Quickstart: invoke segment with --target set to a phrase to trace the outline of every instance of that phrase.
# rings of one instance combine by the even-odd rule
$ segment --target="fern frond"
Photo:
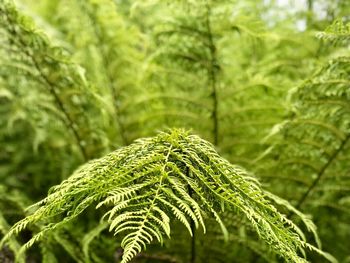
[[[300,62],[304,55],[309,59],[315,55],[303,43],[304,39],[296,34],[276,34],[263,27],[262,21],[251,17],[249,13],[241,10],[241,5],[248,9],[252,6],[224,1],[174,1],[166,4],[162,1],[143,1],[134,5],[134,12],[140,6],[146,9],[146,13],[155,12],[153,22],[149,27],[153,35],[151,53],[144,66],[143,80],[148,90],[147,94],[143,94],[138,98],[132,98],[126,106],[135,107],[135,113],[128,116],[127,128],[134,131],[131,137],[148,136],[154,133],[155,127],[159,129],[167,127],[190,128],[204,138],[214,143],[230,161],[253,167],[252,160],[267,148],[261,140],[269,131],[272,126],[282,121],[286,114],[286,106],[282,99],[290,86],[297,81],[297,77],[308,72],[300,69]],[[252,143],[243,144],[244,140]]]
[[[60,40],[68,45],[72,56],[72,60],[86,69],[86,77],[93,85],[92,89],[95,96],[99,99],[101,110],[101,116],[107,125],[108,131],[107,135],[114,145],[128,145],[130,141],[128,130],[124,127],[129,113],[133,113],[133,108],[123,107],[128,99],[136,94],[146,94],[145,89],[139,87],[138,76],[147,43],[140,33],[138,28],[133,25],[122,12],[120,4],[110,0],[89,1],[75,0],[65,0],[52,4],[50,0],[42,0],[41,4],[49,6],[39,12],[50,23],[54,25],[56,29],[60,31]]]
[[[324,32],[321,32],[317,35],[321,38],[331,42],[334,44],[340,43],[349,44],[350,42],[350,23],[345,22],[341,19],[337,19],[329,26],[328,26]]]
[[[10,0],[2,0],[0,6],[0,181],[9,188],[8,194],[0,188],[0,225],[5,252],[10,248],[19,260],[33,257],[44,262],[59,262],[69,260],[80,262],[138,261],[145,263],[157,261],[180,262],[278,262],[282,260],[293,262],[336,260],[321,250],[320,238],[325,247],[343,260],[349,254],[345,243],[349,238],[349,135],[349,63],[348,58],[336,58],[311,78],[310,73],[327,53],[329,46],[312,38],[309,32],[297,32],[287,27],[299,20],[274,18],[272,3],[223,0],[158,1],[70,0],[15,0],[21,7],[16,9]],[[273,192],[287,198],[291,203],[263,189],[250,173],[222,158],[208,142],[182,131],[175,130],[129,144],[133,139],[152,135],[167,127],[188,128],[214,144],[222,155],[233,163],[255,168]],[[326,30],[323,38],[348,43],[348,26],[339,20]],[[46,198],[23,211],[24,202],[13,188],[23,191],[25,199],[41,200],[47,189],[59,182],[63,183],[51,188]],[[310,79],[291,92],[291,101],[283,99],[291,86],[297,86],[304,77]],[[273,125],[281,122],[277,134],[265,137]],[[87,163],[67,178],[82,161],[105,156]],[[130,145],[106,155],[116,145]],[[9,225],[23,216],[27,216],[10,229]],[[29,241],[19,250],[19,240]],[[310,239],[317,244],[317,249],[306,242]],[[312,215],[305,216],[297,208],[303,209]],[[38,249],[27,249],[40,241]],[[314,219],[321,237],[317,236]]]
[[[347,187],[350,182],[347,172],[349,168],[347,160],[349,149],[350,132],[349,127],[349,88],[350,61],[349,57],[340,57],[332,60],[318,71],[313,77],[294,90],[291,96],[293,108],[293,118],[278,127],[277,136],[272,136],[276,145],[271,149],[266,160],[272,160],[270,168],[266,163],[258,173],[264,175],[273,173],[277,175],[272,179],[267,179],[273,188],[281,180],[291,179],[289,187],[275,187],[276,192],[291,201],[297,209],[308,208],[308,212],[315,211],[315,221],[319,226],[321,239],[327,242],[325,246],[329,252],[339,248],[332,243],[328,244],[328,238],[323,236],[326,225],[331,227],[332,223],[316,216],[321,208],[326,213],[337,213],[339,220],[346,222],[350,217],[348,204],[337,205],[347,194]],[[332,235],[345,236],[343,232],[332,232]],[[331,207],[323,204],[333,204]],[[283,194],[278,192],[283,190]],[[347,253],[344,249],[342,253]]]
[[[11,224],[13,221],[12,216],[17,213],[22,213],[26,206],[30,203],[26,196],[22,193],[18,191],[9,191],[4,185],[0,184],[0,236],[4,236],[10,230]],[[18,253],[21,246],[19,241],[15,237],[11,237],[8,243],[8,247],[10,248],[14,255],[16,262],[23,263],[25,262],[25,255]]]
[[[45,34],[38,29],[30,18],[21,14],[10,0],[1,1],[0,8],[1,15],[0,22],[0,33],[3,39],[0,50],[2,57],[1,79],[6,81],[5,88],[16,95],[16,99],[23,98],[31,98],[31,102],[23,105],[25,111],[32,111],[30,115],[35,127],[39,126],[40,118],[36,117],[40,114],[51,112],[51,118],[61,124],[62,128],[68,130],[75,140],[75,144],[86,161],[96,154],[96,150],[102,147],[102,143],[95,143],[99,140],[97,135],[102,129],[102,124],[89,118],[86,113],[87,108],[92,115],[99,112],[94,97],[84,74],[84,69],[78,65],[71,62],[68,52],[61,47],[53,45]]]
[[[21,246],[19,242],[17,241],[15,237],[11,237],[8,242],[8,245],[11,250],[15,252],[15,253],[16,260],[16,262],[23,263],[25,262],[25,256],[22,254],[20,254],[16,253],[17,252],[19,251]],[[4,235],[9,231],[10,227],[10,226],[6,220],[5,219],[2,213],[0,211],[0,234]],[[1,248],[0,250],[1,252]]]
[[[123,239],[121,244],[124,250],[122,263],[128,262],[153,241],[163,242],[164,236],[170,237],[172,220],[177,219],[188,228],[189,220],[196,222],[195,227],[199,228],[199,222],[205,230],[204,223],[211,215],[222,225],[219,215],[223,209],[237,213],[245,217],[256,232],[273,250],[288,261],[295,262],[307,262],[298,255],[306,245],[293,223],[278,212],[265,197],[264,193],[256,183],[248,177],[245,171],[220,157],[211,144],[197,137],[178,130],[162,133],[153,138],[140,139],[129,146],[120,149],[100,159],[89,162],[78,169],[70,178],[51,189],[48,196],[34,206],[38,209],[26,218],[15,224],[6,236],[4,242],[33,223],[41,222],[46,226],[23,246],[23,250],[28,248],[43,238],[46,233],[65,225],[90,206],[96,205],[107,210],[105,216],[112,232],[116,235],[122,235]],[[185,189],[191,189],[191,194]],[[123,191],[130,187],[128,191]]]

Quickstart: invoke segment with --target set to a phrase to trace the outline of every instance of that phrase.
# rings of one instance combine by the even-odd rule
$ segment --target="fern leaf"
[[[68,130],[75,140],[75,145],[79,150],[84,159],[87,160],[96,154],[96,150],[103,148],[102,142],[96,144],[98,140],[96,133],[102,132],[102,124],[89,118],[85,113],[88,108],[90,114],[98,114],[99,111],[95,104],[96,100],[85,75],[85,70],[80,66],[73,63],[69,58],[69,53],[64,48],[54,45],[42,31],[37,28],[32,19],[19,12],[11,0],[1,1],[0,8],[1,15],[0,22],[0,33],[4,41],[1,46],[0,51],[3,58],[0,78],[6,80],[6,88],[17,95],[16,99],[20,102],[23,97],[32,99],[28,104],[23,103],[23,112],[29,112],[26,116],[34,122],[34,127],[38,127],[41,120],[38,116],[38,112],[47,117],[49,112],[52,119],[60,123],[61,133],[65,135]],[[55,128],[57,133],[57,124]]]
[[[327,27],[325,31],[318,34],[319,37],[335,44],[339,43],[343,43],[347,44],[350,43],[350,23],[343,22],[342,19],[336,19],[331,25]]]
[[[122,245],[124,251],[122,263],[128,262],[154,240],[162,241],[165,235],[170,237],[172,220],[177,219],[188,228],[188,218],[203,225],[209,215],[213,215],[217,222],[225,229],[219,217],[223,207],[247,218],[253,228],[266,243],[279,255],[292,262],[307,262],[297,254],[306,246],[293,223],[280,214],[265,197],[264,193],[256,183],[248,177],[244,170],[231,164],[220,156],[209,143],[196,136],[178,130],[162,133],[153,138],[140,139],[131,145],[115,151],[100,159],[89,162],[81,167],[69,178],[60,185],[53,187],[46,198],[37,204],[37,210],[13,226],[6,236],[5,241],[32,224],[45,221],[45,227],[23,247],[26,249],[42,238],[46,233],[63,226],[83,212],[88,207],[94,205],[108,210],[110,231],[123,236]],[[124,194],[120,191],[130,186],[132,190]],[[192,195],[188,194],[185,189],[191,189]]]
[[[277,175],[272,179],[266,179],[274,185],[281,180],[288,180],[291,184],[284,187],[275,187],[275,191],[283,191],[282,196],[295,204],[297,209],[307,209],[311,212],[321,208],[326,213],[333,213],[333,211],[338,214],[337,219],[349,223],[348,204],[342,204],[340,209],[336,208],[342,198],[348,194],[346,189],[350,182],[346,172],[349,167],[346,159],[349,152],[349,142],[350,138],[348,105],[349,101],[349,84],[350,62],[349,57],[339,57],[332,60],[315,73],[313,77],[306,81],[291,93],[294,117],[280,126],[277,136],[273,136],[275,145],[267,155],[269,160],[276,159],[270,163],[266,162],[258,173],[264,175],[273,173]],[[328,243],[329,238],[323,236],[324,229],[331,227],[334,223],[317,218],[321,238],[326,243],[325,247],[330,251],[338,249],[333,243]],[[348,234],[332,231],[332,235],[343,236]],[[334,204],[331,206],[325,206],[320,204]],[[342,249],[344,254],[349,253]]]

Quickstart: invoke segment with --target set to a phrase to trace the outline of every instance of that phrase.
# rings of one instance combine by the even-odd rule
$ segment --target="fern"
[[[8,88],[8,92],[24,99],[29,99],[33,100],[38,108],[25,104],[22,106],[26,108],[25,112],[33,112],[29,115],[33,120],[35,126],[40,126],[39,122],[41,111],[37,109],[44,109],[50,112],[56,121],[61,122],[75,139],[75,145],[79,150],[83,158],[87,160],[96,153],[95,147],[99,144],[94,142],[99,139],[96,133],[100,124],[94,120],[90,120],[86,115],[85,109],[89,108],[92,114],[97,114],[98,110],[96,107],[95,100],[84,75],[84,69],[74,64],[69,61],[67,52],[62,48],[52,45],[45,35],[40,32],[35,26],[32,20],[20,14],[12,4],[8,1],[4,1],[0,6],[2,15],[0,22],[3,41],[1,51],[3,58],[1,62],[3,69],[1,72],[1,77],[2,81],[6,81]],[[44,97],[38,92],[46,92],[50,97]],[[15,87],[16,83],[22,83],[26,84],[24,88],[22,85]],[[16,71],[18,74],[11,74]]]
[[[109,124],[108,134],[110,139],[113,143],[124,144],[128,144],[130,140],[125,125],[125,119],[130,109],[123,106],[128,103],[129,95],[142,92],[134,78],[137,76],[138,65],[143,56],[139,49],[143,47],[138,43],[143,40],[139,38],[137,29],[128,24],[122,15],[118,12],[118,8],[116,4],[109,0],[95,1],[61,1],[50,10],[45,9],[46,12],[55,13],[55,15],[50,17],[49,21],[54,24],[61,33],[64,40],[69,43],[73,54],[73,60],[83,66],[87,72],[87,77],[94,85],[93,90],[102,102],[104,117]],[[81,24],[88,25],[82,28]]]
[[[268,1],[193,0],[189,1],[39,0],[16,0],[19,10],[9,0],[3,0],[0,4],[0,179],[0,236],[6,235],[0,255],[0,260],[14,258],[18,261],[67,262],[183,262],[306,262],[336,261],[329,255],[321,251],[322,246],[343,261],[348,259],[349,207],[347,165],[349,124],[348,111],[349,60],[346,18],[336,20],[321,36],[321,42],[310,29],[300,32],[294,23],[306,21],[308,27],[318,28],[330,18],[319,21],[312,15],[312,2],[307,15],[302,12],[291,18],[291,12]],[[130,144],[134,139],[153,135],[168,127],[191,129],[213,145],[195,136],[177,129]],[[236,164],[255,169],[254,175],[226,161],[222,156]],[[263,184],[278,196],[264,190],[254,178],[255,174],[263,179]],[[328,9],[331,15],[346,13],[346,7]],[[23,207],[43,199],[27,210]],[[343,44],[335,48],[326,42]],[[85,164],[68,177],[81,163]],[[39,247],[27,249],[37,242]],[[317,248],[309,244],[311,239]]]
[[[337,19],[323,32],[319,33],[319,37],[331,42],[334,44],[341,43],[345,43],[345,44],[349,43],[350,39],[350,23],[344,23],[341,19]]]
[[[8,215],[12,215],[18,213],[17,209],[23,211],[25,207],[30,203],[26,200],[25,196],[17,191],[11,194],[8,194],[8,189],[4,186],[0,184],[0,206],[1,210],[0,215],[0,234],[4,235],[8,232],[10,228],[10,224],[6,219]],[[13,237],[9,240],[8,245],[11,250],[15,252],[15,257],[17,262],[21,263],[25,263],[25,257],[17,253],[20,250],[21,244]],[[6,260],[1,258],[0,254],[0,260]]]
[[[273,188],[283,191],[283,196],[289,200],[294,200],[294,204],[297,209],[306,209],[314,214],[316,223],[321,226],[321,234],[330,232],[324,230],[337,224],[343,225],[336,229],[347,228],[349,220],[349,206],[348,199],[349,183],[347,157],[349,148],[348,143],[350,138],[349,127],[349,112],[348,108],[349,98],[348,90],[350,69],[350,61],[348,56],[334,58],[318,71],[312,77],[291,93],[293,118],[276,127],[272,133],[278,136],[272,136],[276,145],[267,151],[272,166],[262,165],[263,169],[257,172],[265,175],[275,187],[281,179],[290,182],[290,187],[277,187]],[[344,256],[348,253],[347,249],[333,244],[328,244],[329,237],[322,237],[327,243],[327,249],[336,251]],[[337,213],[336,222],[328,219],[323,221],[322,213]],[[341,230],[336,232],[335,228],[331,236],[337,235],[337,238],[346,240],[350,237]],[[337,34],[338,30],[333,28],[333,33]]]
[[[22,247],[27,249],[46,235],[46,233],[65,225],[90,206],[97,203],[96,208],[106,207],[107,211],[103,217],[107,220],[114,235],[123,234],[121,245],[124,249],[122,262],[128,262],[154,240],[162,243],[165,236],[170,237],[171,229],[171,220],[176,219],[182,223],[192,236],[191,220],[197,228],[201,227],[206,232],[205,220],[209,216],[215,217],[224,234],[226,231],[219,214],[225,208],[246,217],[259,236],[273,248],[279,255],[292,262],[305,262],[298,254],[298,250],[311,246],[303,241],[296,230],[296,226],[276,210],[265,197],[258,185],[246,176],[244,170],[232,165],[218,155],[210,144],[196,136],[176,130],[168,133],[162,133],[153,138],[141,139],[129,146],[116,151],[100,159],[92,161],[82,166],[68,179],[50,190],[48,197],[36,204],[37,210],[32,214],[14,225],[6,236],[5,240],[20,232],[31,224],[41,222],[45,224],[44,228]]]
[[[143,81],[149,92],[134,97],[134,102],[127,105],[136,109],[135,114],[128,116],[127,129],[132,130],[133,138],[152,135],[155,127],[184,127],[192,129],[206,139],[214,143],[229,160],[247,167],[253,166],[252,161],[267,147],[261,141],[273,125],[282,121],[286,113],[286,106],[281,99],[291,85],[301,77],[306,76],[309,71],[305,70],[306,66],[299,67],[300,62],[307,56],[307,64],[315,54],[303,45],[304,39],[295,34],[273,33],[249,13],[239,9],[232,14],[235,4],[231,1],[199,1],[189,2],[177,1],[165,4],[161,1],[144,1],[134,5],[133,14],[143,21],[147,18],[141,14],[154,12],[153,24],[148,25],[153,37],[151,54],[144,67]],[[239,7],[248,5],[242,3]]]

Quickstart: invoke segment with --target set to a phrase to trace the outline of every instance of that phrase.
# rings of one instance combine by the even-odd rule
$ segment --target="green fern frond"
[[[96,96],[100,98],[103,108],[104,117],[106,122],[110,123],[108,134],[112,142],[119,144],[125,145],[130,143],[129,135],[125,127],[124,121],[131,109],[123,107],[125,102],[131,95],[138,94],[143,94],[144,90],[138,87],[137,77],[140,65],[140,61],[143,57],[140,35],[136,27],[130,24],[128,20],[120,13],[119,6],[113,1],[109,0],[89,1],[75,0],[73,1],[65,0],[59,2],[53,9],[45,10],[50,13],[49,21],[54,24],[61,31],[63,40],[70,44],[72,55],[72,60],[83,66],[86,70],[86,74],[89,81],[94,84],[93,90]]]
[[[11,226],[10,222],[13,222],[12,218],[13,214],[22,213],[26,206],[30,203],[24,194],[18,191],[9,191],[5,186],[0,184],[0,236],[4,236],[10,230]],[[15,237],[11,237],[8,242],[8,246],[14,254],[16,262],[21,263],[25,263],[25,256],[19,252],[21,246],[19,241]]]
[[[349,169],[349,57],[336,58],[309,78],[315,67],[329,54],[330,45],[317,39],[309,29],[301,33],[293,23],[307,20],[308,28],[312,19],[301,14],[295,19],[274,17],[273,1],[202,0],[177,1],[53,0],[1,0],[0,9],[0,181],[7,188],[0,188],[0,237],[6,235],[0,257],[10,249],[18,261],[37,259],[45,263],[66,261],[99,263],[112,261],[159,262],[275,262],[336,261],[321,250],[321,245],[342,260],[347,260],[350,222]],[[348,44],[348,25],[338,19],[320,38]],[[269,189],[290,201],[263,190],[255,178],[243,169],[226,161],[221,155],[236,164],[255,169]],[[129,143],[136,138],[152,136],[158,131],[170,127],[190,129],[216,146],[220,157],[212,145],[196,136],[177,130]],[[62,183],[52,188],[46,198],[24,211],[29,200],[42,200],[47,188]],[[101,157],[82,166],[68,178],[81,162]],[[331,54],[347,54],[349,50],[342,48]],[[105,156],[118,145],[129,145]],[[281,122],[268,136],[271,126]],[[11,228],[12,224],[22,217],[26,217]],[[291,86],[300,87],[291,91],[285,100]],[[311,214],[304,216],[298,208]],[[312,240],[318,247],[307,244]],[[39,247],[27,249],[37,243]],[[20,249],[22,241],[28,242]]]
[[[262,159],[266,162],[257,173],[267,176],[265,180],[270,182],[272,188],[282,180],[290,182],[284,187],[275,187],[276,192],[288,200],[292,200],[292,204],[298,209],[307,209],[311,212],[321,209],[326,213],[336,213],[338,220],[348,225],[349,219],[349,205],[345,203],[338,205],[342,199],[348,195],[349,177],[347,173],[349,166],[347,160],[349,149],[350,132],[349,125],[349,88],[350,61],[349,57],[339,57],[332,60],[314,74],[313,78],[309,79],[291,93],[293,116],[290,120],[285,122],[274,131],[275,135],[271,137],[275,144],[267,154],[268,158]],[[346,255],[348,251],[328,242],[328,238],[323,236],[327,228],[332,226],[334,222],[324,220],[320,217],[316,217],[315,220],[320,229],[320,235],[327,250],[331,251],[339,249]],[[336,235],[343,238],[348,239],[349,235],[342,232],[332,232],[332,236]]]
[[[104,146],[97,135],[102,133],[102,123],[87,116],[86,108],[92,116],[100,111],[97,107],[96,100],[86,79],[83,68],[69,60],[69,53],[61,47],[53,45],[45,34],[36,27],[32,19],[20,13],[13,4],[11,0],[5,0],[0,3],[0,34],[2,38],[0,53],[2,57],[0,79],[5,83],[5,89],[14,94],[15,102],[22,103],[21,98],[30,100],[22,105],[25,116],[20,118],[32,120],[35,128],[41,125],[42,119],[48,116],[56,122],[60,123],[61,133],[66,134],[67,129],[75,139],[75,145],[79,150],[84,159],[87,160],[93,156]],[[58,129],[57,124],[50,129]]]
[[[345,22],[341,19],[336,19],[331,25],[327,27],[325,31],[318,34],[319,37],[328,41],[330,41],[335,44],[340,43],[342,43],[349,44],[350,40],[350,25],[349,21],[348,23]]]
[[[84,255],[84,262],[90,262],[90,245],[94,238],[95,238],[102,233],[101,232],[107,228],[108,226],[107,222],[103,222],[94,228],[85,235],[81,243],[82,243],[82,248]]]
[[[218,223],[222,225],[219,215],[223,209],[237,213],[247,218],[252,227],[265,242],[277,253],[288,261],[295,262],[307,262],[297,254],[308,246],[296,230],[296,226],[272,206],[259,186],[240,168],[231,164],[217,154],[212,145],[196,136],[175,130],[168,133],[162,133],[153,138],[140,139],[129,146],[120,149],[102,158],[89,162],[78,169],[70,178],[51,189],[47,197],[32,207],[38,208],[35,212],[14,225],[6,236],[4,242],[33,223],[41,222],[45,225],[42,230],[24,245],[23,249],[27,249],[44,237],[46,233],[65,225],[90,206],[96,205],[107,210],[104,216],[107,220],[114,235],[122,235],[123,239],[121,244],[124,249],[122,262],[128,262],[149,244],[155,242],[163,242],[165,236],[170,237],[172,220],[177,219],[193,234],[194,229],[188,228],[193,220],[196,230],[201,225],[205,233],[205,221],[210,217],[214,217]]]
[[[190,128],[204,138],[214,143],[230,161],[250,167],[253,159],[266,149],[266,144],[261,143],[261,139],[267,134],[273,125],[282,121],[286,113],[286,106],[281,99],[295,80],[299,73],[305,75],[305,71],[300,71],[298,66],[303,55],[309,58],[314,54],[304,54],[303,39],[295,34],[291,36],[282,34],[277,36],[262,26],[262,21],[251,17],[242,7],[237,10],[234,1],[225,1],[164,1],[143,1],[134,5],[134,12],[140,5],[140,12],[146,9],[146,13],[155,12],[153,24],[149,25],[153,36],[150,56],[144,67],[143,80],[148,90],[147,94],[143,94],[138,98],[134,98],[126,105],[134,108],[134,114],[130,114],[126,126],[128,130],[133,130],[132,137],[148,136],[154,132],[154,127],[162,128],[167,127]],[[247,9],[252,7],[242,3]]]

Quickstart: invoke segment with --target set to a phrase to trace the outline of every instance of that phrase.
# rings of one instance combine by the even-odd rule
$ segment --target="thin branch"
[[[196,259],[196,230],[195,223],[192,218],[190,222],[191,233],[192,231],[191,246],[191,254],[190,263],[195,263]],[[188,192],[190,197],[192,198],[193,194],[193,190],[191,188],[189,184],[188,188]],[[189,178],[190,176],[190,170],[188,166],[186,169],[186,174]]]
[[[211,88],[211,95],[213,103],[212,119],[213,123],[213,131],[214,145],[218,145],[219,132],[218,109],[218,101],[217,86],[217,82],[215,70],[217,62],[216,55],[216,48],[214,43],[213,36],[211,28],[210,15],[210,7],[208,1],[207,4],[206,21],[206,25],[208,33],[208,37],[210,56],[210,60],[208,69],[209,81],[209,85]]]
[[[49,91],[54,98],[55,101],[57,105],[65,117],[66,120],[65,123],[68,129],[72,131],[75,138],[77,142],[77,144],[84,159],[86,162],[89,158],[85,148],[82,144],[82,139],[76,127],[74,122],[66,109],[65,110],[64,104],[61,100],[55,88],[55,84],[50,81],[47,77],[42,71],[39,64],[38,63],[33,55],[24,47],[28,46],[23,42],[21,38],[17,38],[17,39],[22,46],[21,50],[32,62],[37,71],[42,79],[47,85]],[[16,35],[17,35],[16,29],[10,26],[9,25],[8,29],[11,34]],[[6,13],[5,14],[10,25],[12,24],[9,17],[8,17]]]
[[[69,129],[71,129],[76,139],[79,148],[83,156],[85,161],[89,160],[86,150],[82,144],[82,139],[76,127],[75,126],[74,122],[67,111],[64,106],[64,104],[59,97],[54,87],[54,85],[40,70],[40,68],[33,56],[33,62],[40,75],[47,84],[50,92],[53,96],[59,108],[63,113],[67,120],[67,125]]]
[[[105,51],[103,47],[106,44],[102,37],[100,31],[101,31],[95,18],[93,13],[85,6],[86,4],[84,0],[84,4],[81,4],[82,9],[84,10],[88,18],[91,22],[92,28],[94,32],[97,42],[97,47],[99,47],[99,52],[101,56],[103,70],[105,74],[112,97],[115,114],[115,118],[122,141],[123,145],[127,145],[130,143],[125,134],[126,133],[125,128],[119,117],[120,113],[119,100],[119,96],[116,91],[115,84],[115,79],[111,75],[108,70],[109,60],[108,55]],[[81,3],[80,1],[77,2]]]
[[[295,207],[296,209],[300,209],[300,208],[313,190],[321,179],[325,173],[328,167],[331,165],[338,155],[344,148],[347,142],[349,141],[350,137],[350,132],[342,142],[338,148],[328,160],[326,164],[320,169],[317,176],[313,182],[309,187],[307,190],[299,200],[296,206]]]

